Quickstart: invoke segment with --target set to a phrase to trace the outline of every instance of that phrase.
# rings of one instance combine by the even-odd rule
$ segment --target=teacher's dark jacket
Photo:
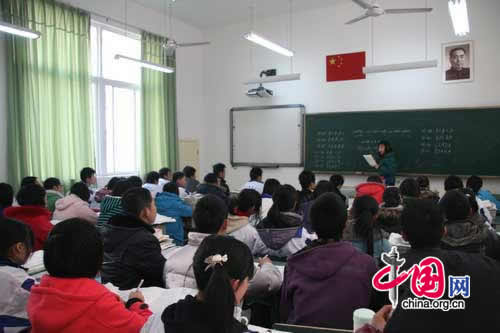
[[[154,228],[135,216],[129,215],[116,215],[110,219],[109,223],[105,227],[103,236],[104,242],[104,262],[101,274],[103,284],[109,282],[123,290],[131,289],[137,287],[142,279],[144,279],[143,287],[165,287],[163,277],[164,266],[166,261],[161,252],[159,241],[154,235]]]
[[[378,171],[380,175],[384,177],[386,185],[394,185],[395,183],[395,176],[396,172],[397,164],[394,152],[390,152],[386,154],[385,154],[379,163],[379,167]]]

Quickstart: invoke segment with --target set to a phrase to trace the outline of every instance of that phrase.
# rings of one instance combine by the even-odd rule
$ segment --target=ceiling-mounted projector
[[[273,91],[269,89],[264,88],[261,83],[258,88],[251,89],[245,94],[249,97],[262,97],[260,98],[268,97],[272,97],[273,95]]]

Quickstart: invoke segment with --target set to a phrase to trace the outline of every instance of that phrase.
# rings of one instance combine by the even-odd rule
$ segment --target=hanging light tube
[[[363,68],[363,72],[366,74],[386,72],[397,71],[407,70],[420,69],[437,67],[438,63],[437,60],[431,60],[427,61],[423,61],[403,63],[396,64],[380,65],[368,66]]]
[[[175,71],[174,68],[157,64],[147,61],[137,59],[122,55],[118,54],[116,55],[115,56],[115,60],[121,61],[129,64],[138,66],[158,71],[166,73],[172,73]]]
[[[292,81],[296,80],[300,80],[301,74],[299,73],[292,73],[294,74],[289,74],[272,76],[259,78],[252,79],[245,82],[244,83],[245,85],[258,84],[274,82]]]
[[[0,24],[0,31],[3,32],[23,37],[31,39],[37,39],[42,35],[39,32],[29,29],[16,25],[1,21]]]
[[[259,35],[252,31],[250,31],[250,32],[243,35],[244,38],[263,47],[267,48],[275,52],[283,55],[288,57],[292,57],[294,56],[294,52],[278,44],[273,42],[266,38],[260,35]]]
[[[448,3],[449,12],[452,22],[455,33],[458,36],[465,36],[470,33],[470,28],[468,14],[467,5],[466,0],[449,0]]]

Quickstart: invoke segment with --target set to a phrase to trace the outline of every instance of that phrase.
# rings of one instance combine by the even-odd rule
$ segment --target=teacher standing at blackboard
[[[378,172],[384,179],[386,186],[394,186],[395,184],[396,164],[397,166],[395,155],[393,151],[389,142],[385,141],[381,141],[378,146],[378,151],[380,159],[377,166]]]

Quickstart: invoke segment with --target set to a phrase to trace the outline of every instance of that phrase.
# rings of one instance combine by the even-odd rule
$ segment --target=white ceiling
[[[250,12],[250,4],[255,1],[256,8],[256,18],[268,17],[289,12],[289,0],[176,0],[173,4],[173,13],[174,17],[199,28],[206,28],[222,26],[234,23],[245,22],[249,22]],[[331,6],[341,0],[293,0],[293,11],[300,11]],[[156,10],[164,11],[172,0],[132,0],[146,7]]]

